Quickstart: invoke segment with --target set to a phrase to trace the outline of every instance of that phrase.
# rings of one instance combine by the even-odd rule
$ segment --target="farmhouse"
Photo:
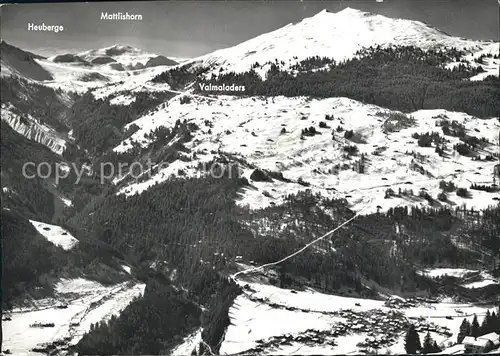
[[[463,346],[464,344],[467,353],[482,353],[484,349],[486,349],[488,346],[489,341],[485,339],[478,339],[471,336],[466,336],[463,341]]]
[[[495,348],[496,347],[500,345],[500,335],[494,332],[492,332],[478,337],[478,339],[485,339],[491,341],[491,342]]]
[[[499,335],[493,332],[488,334],[480,336],[476,338],[469,336],[465,337],[463,341],[463,345],[464,345],[467,353],[482,353],[487,352],[497,347],[500,343]]]

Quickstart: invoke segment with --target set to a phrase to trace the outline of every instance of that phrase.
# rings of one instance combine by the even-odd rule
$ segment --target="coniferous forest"
[[[477,73],[477,69],[463,64],[449,70],[438,65],[445,58],[460,57],[460,51],[455,49],[425,52],[416,47],[400,46],[388,48],[371,48],[358,53],[359,57],[338,63],[331,60],[312,57],[301,62],[295,66],[295,73],[281,69],[278,61],[270,63],[270,68],[263,80],[254,70],[264,64],[256,63],[253,69],[244,73],[225,72],[211,78],[211,83],[215,85],[230,84],[244,85],[246,90],[234,95],[265,96],[306,96],[319,98],[332,97],[346,97],[366,103],[406,112],[428,109],[442,109],[463,112],[480,117],[495,116],[500,110],[499,95],[499,78],[493,76],[481,81],[463,81]],[[310,67],[320,68],[313,72],[309,71]],[[156,79],[161,80],[161,76]]]

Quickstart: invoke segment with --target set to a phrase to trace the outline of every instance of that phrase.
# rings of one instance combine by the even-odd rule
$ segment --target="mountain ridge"
[[[44,57],[25,51],[2,40],[0,44],[1,75],[18,75],[33,80],[41,81],[53,79],[52,75],[34,59],[43,59]]]
[[[299,22],[282,27],[270,32],[262,34],[234,46],[224,48],[192,59],[182,64],[187,66],[211,68],[208,74],[217,74],[221,69],[225,71],[243,72],[251,69],[256,62],[263,64],[277,60],[285,62],[285,67],[289,67],[308,57],[318,56],[331,58],[340,61],[353,57],[357,51],[367,47],[380,45],[385,46],[397,45],[416,46],[426,50],[447,47],[467,48],[471,55],[489,45],[496,44],[497,47],[499,42],[465,40],[455,36],[451,36],[440,30],[419,21],[404,19],[394,19],[378,14],[366,12],[352,8],[347,8],[335,13],[324,9],[313,16],[305,18]],[[293,42],[293,46],[288,45]]]
[[[91,65],[96,65],[112,63],[116,63],[122,65],[124,69],[122,70],[134,70],[148,68],[162,65],[173,66],[178,64],[177,62],[165,56],[146,52],[141,49],[126,45],[115,44],[111,46],[74,53],[67,53],[66,56],[72,56],[75,58],[74,62],[81,62],[82,60]],[[56,61],[62,55],[58,55],[48,58],[52,61]]]

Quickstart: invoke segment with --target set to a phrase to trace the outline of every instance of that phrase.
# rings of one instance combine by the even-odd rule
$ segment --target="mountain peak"
[[[285,63],[283,66],[288,68],[300,61],[312,56],[332,58],[336,61],[342,61],[353,57],[359,51],[365,48],[381,46],[412,46],[426,50],[445,47],[466,48],[476,51],[484,46],[483,42],[464,39],[451,36],[422,22],[409,19],[393,18],[378,14],[364,11],[350,7],[347,7],[336,13],[325,9],[313,16],[305,18],[298,22],[258,36],[232,47],[226,48],[191,60],[190,62],[213,67],[213,73],[223,68],[228,71],[242,72],[247,70],[256,64],[260,64],[259,73],[264,77],[266,69],[265,64],[278,60]]]
[[[339,15],[349,17],[363,17],[372,16],[375,14],[368,12],[349,7],[347,7],[337,12],[334,12],[327,9],[324,9],[315,15],[314,18],[319,17],[336,15],[339,16]]]
[[[116,44],[114,45],[109,47],[103,48],[104,51],[106,55],[119,55],[129,53],[137,54],[138,53],[142,53],[143,51],[141,50],[128,45],[124,45]]]
[[[111,46],[103,48],[106,49],[111,49],[127,51],[136,51],[140,50],[129,45],[125,45],[119,44],[118,43]]]
[[[336,13],[339,14],[353,16],[371,16],[375,14],[368,12],[367,12],[357,9],[349,7],[347,7],[342,10]]]

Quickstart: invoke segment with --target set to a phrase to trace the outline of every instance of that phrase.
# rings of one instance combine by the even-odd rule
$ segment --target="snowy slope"
[[[435,268],[431,269],[427,269],[420,271],[416,272],[420,274],[432,278],[441,278],[446,276],[453,277],[460,279],[463,287],[471,289],[477,289],[482,288],[486,286],[500,283],[498,279],[493,277],[491,274],[485,271],[473,270],[461,268]]]
[[[66,250],[72,249],[79,241],[74,237],[67,231],[59,226],[55,225],[52,225],[41,222],[30,220],[30,223],[35,227],[38,232],[42,235],[49,241],[56,245],[61,247]]]
[[[22,50],[8,44],[2,40],[0,44],[0,71],[2,76],[7,75],[14,75],[37,81],[51,80],[52,78],[49,72],[39,65],[35,60],[41,57],[34,54]]]
[[[15,113],[16,109],[10,104],[6,104],[2,103],[1,108],[1,120],[6,122],[12,129],[29,139],[39,143],[47,147],[55,153],[61,155],[65,149],[67,143],[65,139],[55,130],[42,123],[38,120],[26,113],[24,120],[19,115]]]
[[[284,196],[299,190],[311,189],[329,197],[335,196],[347,199],[353,209],[358,210],[370,203],[367,213],[377,212],[377,205],[383,210],[396,206],[412,204],[429,205],[425,199],[397,196],[399,189],[412,189],[416,197],[423,188],[435,199],[440,191],[439,184],[440,180],[454,181],[457,186],[469,188],[472,183],[491,184],[494,161],[475,161],[468,157],[461,156],[451,148],[460,141],[457,137],[445,136],[449,142],[446,157],[440,157],[433,148],[419,147],[412,134],[438,131],[443,135],[436,123],[443,118],[463,124],[470,135],[487,138],[490,142],[481,155],[498,152],[498,134],[500,127],[497,119],[478,119],[466,114],[441,110],[421,110],[411,114],[415,119],[414,125],[395,132],[385,132],[385,126],[391,111],[372,105],[368,105],[346,98],[334,98],[318,100],[301,97],[292,98],[278,97],[266,99],[258,98],[220,97],[216,100],[194,99],[190,104],[181,104],[178,97],[171,99],[168,105],[131,123],[140,129],[114,149],[117,153],[131,149],[133,141],[146,148],[152,142],[143,136],[160,126],[173,127],[178,119],[196,124],[200,129],[193,132],[193,139],[185,145],[191,150],[190,158],[176,161],[148,180],[121,188],[120,193],[128,195],[139,193],[156,183],[164,180],[182,170],[186,176],[197,175],[198,163],[211,161],[216,156],[229,153],[259,168],[283,173],[284,177],[293,181],[251,182],[257,188],[244,191],[239,204],[258,208],[280,203]],[[472,198],[463,198],[450,193],[449,201],[437,204],[456,206],[465,204],[480,209],[496,203],[493,199],[497,194],[480,191],[472,191]],[[344,138],[344,132],[336,133],[334,140],[331,132],[340,126],[345,130],[352,130],[363,137],[364,143],[354,143]],[[350,169],[362,153],[366,153],[367,163],[366,173],[362,174]],[[347,157],[342,147],[355,144],[359,150],[359,155]],[[320,134],[301,139],[302,129],[314,126]],[[385,200],[385,192],[390,187],[397,195]],[[427,171],[425,175],[414,168],[417,163]],[[298,184],[299,178],[311,184],[308,188]],[[420,154],[421,162],[414,159],[412,152]],[[335,116],[333,120],[325,121],[326,114]],[[321,120],[327,124],[328,128],[319,128]],[[248,178],[252,171],[245,169],[244,176]],[[345,167],[336,170],[338,164]]]
[[[334,13],[324,10],[312,17],[306,18],[297,24],[290,24],[282,28],[259,36],[232,47],[220,50],[182,63],[186,65],[210,67],[211,71],[206,75],[217,74],[222,67],[226,71],[244,72],[250,69],[253,64],[257,62],[262,65],[268,62],[285,61],[285,69],[308,57],[314,56],[327,57],[340,61],[352,57],[361,48],[380,45],[385,46],[398,45],[419,47],[423,49],[430,49],[447,47],[466,48],[471,54],[481,51],[486,48],[490,50],[496,49],[498,55],[499,44],[490,42],[469,40],[451,36],[421,22],[402,19],[395,19],[350,8]]]
[[[79,279],[63,280],[56,284],[54,298],[38,301],[38,307],[27,309],[16,309],[9,312],[10,320],[2,321],[3,335],[3,350],[8,350],[15,355],[31,355],[35,353],[30,350],[36,347],[42,347],[55,342],[59,342],[66,346],[76,344],[90,328],[90,324],[109,319],[113,315],[119,314],[134,298],[143,294],[145,285],[133,282],[127,282],[111,286],[104,286],[96,282],[80,278]],[[36,323],[54,323],[54,327],[31,327]]]
[[[489,285],[498,284],[500,283],[500,281],[498,278],[494,278],[492,275],[487,272],[483,271],[481,271],[480,276],[480,280],[474,282],[463,284],[463,287],[471,289],[476,289],[482,288]]]
[[[96,90],[110,88],[107,92],[111,93],[116,91],[131,90],[136,82],[145,83],[158,74],[178,63],[166,57],[145,52],[139,49],[128,46],[114,45],[114,46],[77,53],[70,53],[59,55],[55,55],[46,59],[41,57],[34,61],[51,75],[43,84],[55,88],[82,93],[90,89]]]
[[[295,291],[257,283],[240,281],[241,286],[247,284],[242,295],[238,296],[229,311],[231,322],[227,330],[220,350],[221,354],[234,354],[244,352],[263,354],[347,354],[352,353],[363,354],[363,346],[357,344],[365,342],[378,342],[381,346],[380,353],[390,350],[393,354],[404,354],[403,336],[406,330],[406,323],[410,322],[416,325],[422,340],[428,329],[436,341],[440,343],[450,338],[455,338],[460,324],[465,316],[471,318],[475,313],[481,321],[488,308],[466,304],[446,303],[425,303],[410,301],[408,307],[386,304],[384,300],[361,299],[322,294],[313,290]]]
[[[125,69],[143,69],[149,62],[152,67],[156,59],[156,62],[162,65],[176,65],[177,62],[162,56],[146,52],[137,48],[117,44],[112,46],[100,49],[91,50],[79,53],[76,55],[79,57],[94,65],[99,64],[116,63],[121,65]]]
[[[102,87],[111,83],[120,81],[127,77],[127,73],[104,68],[96,69],[92,67],[76,65],[73,63],[55,63],[47,59],[40,59],[36,61],[47,70],[51,74],[54,79],[43,83],[43,84],[53,88],[60,88],[68,91],[85,92],[90,88]]]
[[[174,356],[185,355],[191,355],[193,350],[195,350],[198,346],[201,340],[202,329],[200,328],[194,332],[185,337],[182,343],[174,348],[170,353],[170,355]]]
[[[436,278],[446,276],[450,276],[458,278],[464,277],[465,275],[478,272],[477,270],[473,270],[461,268],[436,268],[432,269],[429,269],[419,272],[423,275],[425,275],[432,278]]]
[[[50,72],[54,79],[49,81],[45,81],[43,84],[53,88],[60,88],[66,91],[74,91],[79,93],[83,93],[92,88],[92,93],[98,98],[108,97],[112,94],[123,91],[142,91],[149,90],[144,87],[154,77],[168,69],[168,66],[158,66],[141,69],[119,71],[104,65],[96,66],[83,66],[72,63],[55,63],[47,59],[43,60],[36,60],[46,69]],[[168,85],[158,85],[158,90],[164,90],[169,89]]]
[[[499,76],[500,66],[500,58],[483,58],[484,64],[481,65],[485,71],[485,72],[479,74],[471,78],[471,80],[482,80],[488,76],[492,75],[493,76]],[[472,55],[473,58],[477,58],[482,55],[486,55],[499,56],[500,52],[499,46],[497,42],[496,44],[492,44],[485,46],[483,50],[477,52]]]
[[[161,92],[170,90],[170,86],[167,84],[152,84],[151,80],[158,75],[164,72],[167,67],[165,66],[160,66],[156,67],[148,68],[140,70],[129,71],[118,81],[108,83],[97,88],[92,91],[93,95],[98,99],[114,97],[110,100],[114,100],[116,95],[121,96],[123,92],[129,93],[144,92]],[[132,95],[122,102],[118,99],[112,104],[128,105],[127,103],[135,99]]]

